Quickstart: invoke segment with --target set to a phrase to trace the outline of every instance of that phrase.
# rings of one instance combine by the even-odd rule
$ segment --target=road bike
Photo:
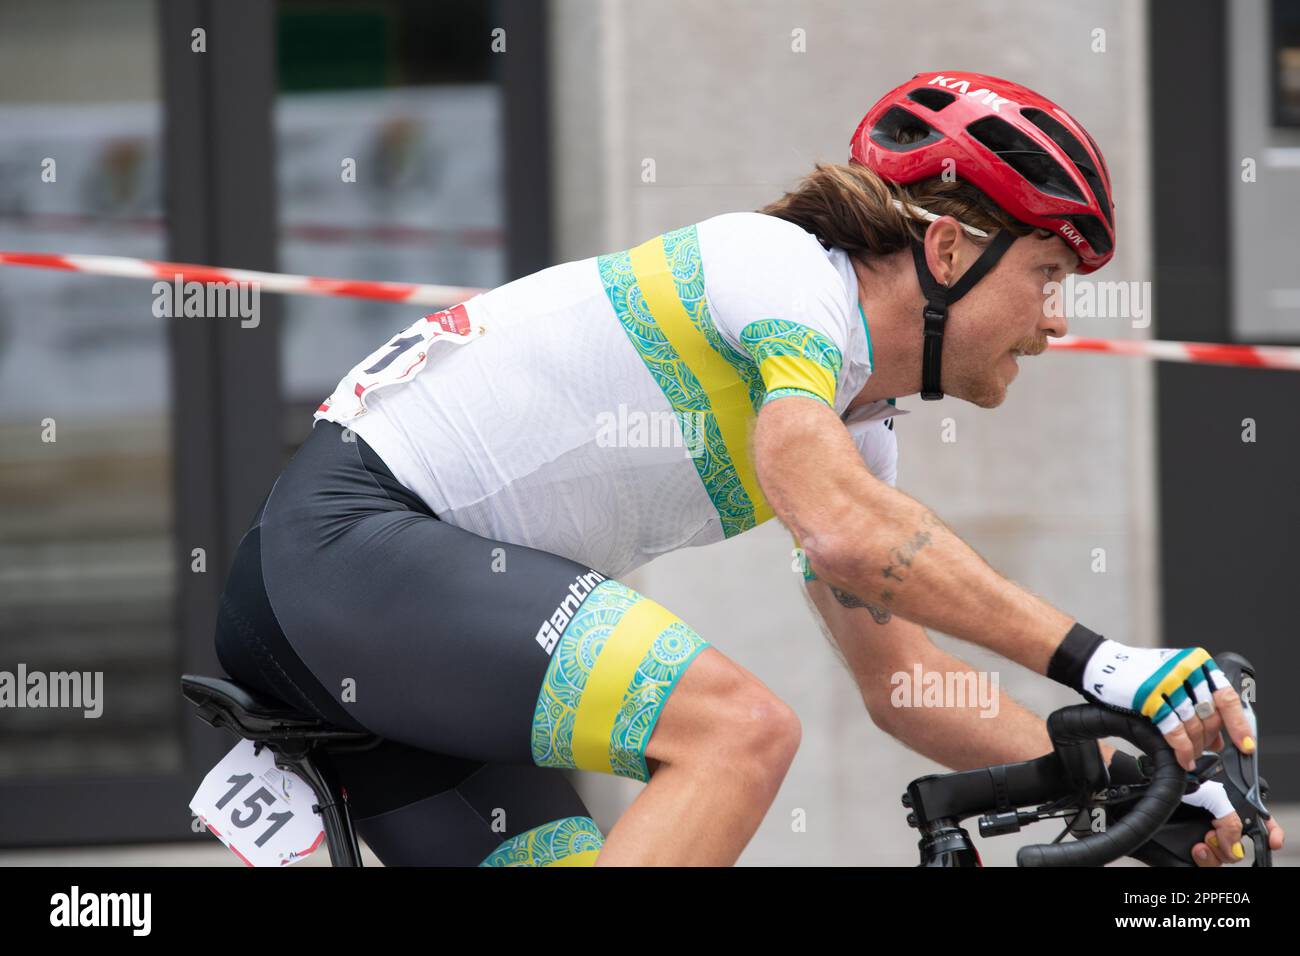
[[[1259,774],[1259,732],[1255,732],[1256,750],[1243,755],[1225,735],[1222,751],[1205,751],[1192,774],[1180,766],[1164,738],[1146,717],[1113,711],[1094,704],[1081,704],[1056,710],[1046,720],[1053,752],[1029,761],[920,777],[911,782],[902,797],[909,825],[919,830],[920,867],[980,867],[983,863],[962,821],[977,816],[980,835],[987,838],[1018,832],[1027,825],[1046,820],[1064,820],[1067,824],[1053,842],[1020,847],[1016,865],[1027,867],[1100,866],[1128,856],[1152,866],[1194,866],[1190,849],[1204,838],[1210,826],[1210,814],[1181,803],[1182,797],[1209,779],[1222,783],[1254,847],[1253,866],[1272,866],[1267,827],[1267,783]],[[1136,785],[1112,786],[1096,742],[1107,737],[1124,738],[1144,753],[1141,761],[1147,782]],[[1258,730],[1253,704],[1255,673],[1248,660],[1231,652],[1213,657],[1243,699],[1243,704]],[[1074,841],[1061,842],[1068,833]]]
[[[1046,720],[1053,751],[1033,760],[913,779],[902,798],[909,825],[919,830],[920,867],[982,867],[979,854],[962,822],[977,815],[980,835],[991,837],[1017,832],[1029,824],[1055,819],[1068,823],[1054,842],[1024,846],[1016,854],[1019,866],[1100,866],[1128,855],[1154,866],[1192,866],[1190,847],[1203,839],[1209,824],[1208,815],[1181,805],[1181,797],[1207,779],[1222,781],[1255,849],[1252,866],[1272,866],[1265,823],[1267,784],[1258,774],[1258,732],[1256,752],[1242,755],[1226,738],[1222,752],[1205,752],[1194,775],[1180,767],[1168,745],[1150,720],[1085,703],[1055,710]],[[295,773],[311,787],[333,867],[360,867],[363,861],[344,790],[327,756],[332,753],[373,748],[384,742],[374,735],[338,727],[228,679],[185,674],[181,689],[205,722],[253,742],[257,752],[269,747],[277,767]],[[1147,783],[1112,787],[1096,743],[1107,736],[1125,739],[1143,752]],[[1243,657],[1230,653],[1214,657],[1253,716],[1254,669]]]

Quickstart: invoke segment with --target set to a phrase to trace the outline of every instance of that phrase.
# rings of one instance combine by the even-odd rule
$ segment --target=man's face
[[[1063,282],[1067,274],[1077,269],[1078,256],[1058,235],[1047,237],[1034,233],[1016,240],[993,268],[950,311],[944,338],[941,382],[945,392],[984,408],[998,407],[1005,399],[1008,386],[1018,373],[1018,362],[1024,356],[1038,355],[1047,348],[1047,336],[1060,337],[1069,329],[1064,317],[1048,315],[1049,282]],[[970,244],[970,261],[979,256],[980,248]]]

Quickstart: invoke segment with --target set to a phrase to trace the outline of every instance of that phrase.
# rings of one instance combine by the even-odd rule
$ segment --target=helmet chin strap
[[[923,310],[922,400],[938,400],[945,396],[940,386],[942,347],[948,308],[963,296],[994,267],[1018,236],[1006,228],[997,233],[978,258],[952,287],[945,287],[938,282],[928,268],[923,241],[913,240],[912,251],[918,280],[927,303]]]

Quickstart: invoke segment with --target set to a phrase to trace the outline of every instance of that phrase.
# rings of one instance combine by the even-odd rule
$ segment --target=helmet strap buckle
[[[928,401],[943,399],[944,394],[940,387],[940,380],[943,338],[947,315],[947,306],[943,302],[930,301],[923,310],[923,342],[921,398]]]

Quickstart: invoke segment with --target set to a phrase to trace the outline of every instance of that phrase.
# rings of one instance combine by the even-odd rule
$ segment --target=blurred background
[[[1118,253],[1101,279],[1151,283],[1151,321],[1075,318],[1071,331],[1084,335],[1300,345],[1300,0],[1085,0],[1067,5],[1026,0],[711,0],[437,0],[0,0],[0,250],[119,254],[313,275],[489,286],[561,261],[629,247],[662,230],[771,201],[819,160],[843,162],[861,114],[884,92],[922,69],[975,70],[1014,79],[1062,103],[1101,144],[1117,187]],[[240,864],[208,834],[194,834],[187,804],[203,775],[235,741],[196,720],[177,690],[180,672],[219,673],[211,643],[217,598],[234,548],[275,475],[311,428],[311,411],[352,364],[421,308],[353,299],[264,296],[259,325],[154,317],[150,282],[0,267],[0,669],[102,671],[103,716],[58,709],[0,709],[0,863]],[[1293,591],[1300,550],[1300,374],[1057,353],[1027,364],[1003,408],[902,400],[899,486],[932,507],[1002,572],[1118,641],[1242,651],[1258,666],[1263,765],[1281,821],[1300,825],[1300,721],[1268,696],[1299,665]],[[669,555],[627,578],[769,684],[802,718],[804,743],[776,803],[742,864],[913,864],[916,844],[897,799],[910,778],[942,769],[877,730],[803,602],[787,535],[775,522],[719,546]],[[1040,714],[1075,700],[1073,694],[975,647],[934,635]],[[640,785],[593,774],[574,778],[606,830]],[[1010,864],[1017,846],[1055,835],[1044,828],[980,844],[986,863]],[[343,159],[356,160],[357,182],[340,182]],[[57,423],[57,443],[40,440],[47,419]],[[1254,420],[1257,440],[1242,442],[1243,419]]]

